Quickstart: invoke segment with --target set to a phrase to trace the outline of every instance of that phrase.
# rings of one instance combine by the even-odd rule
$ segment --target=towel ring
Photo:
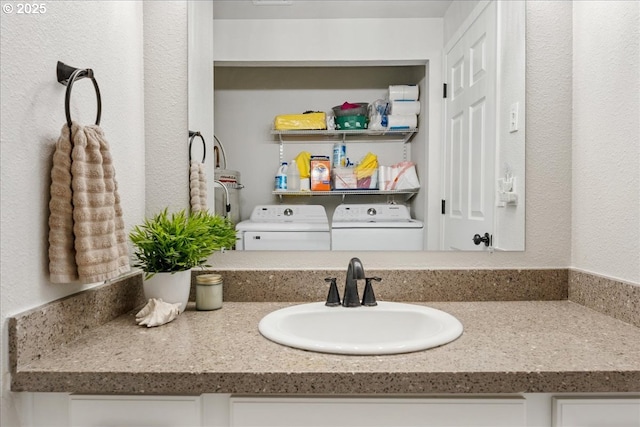
[[[72,121],[70,111],[70,102],[72,87],[75,81],[86,77],[91,79],[96,93],[97,103],[97,110],[96,125],[100,125],[101,111],[101,97],[99,88],[92,69],[79,69],[68,66],[59,61],[58,60],[57,69],[57,73],[58,81],[67,87],[65,98],[65,110],[68,128],[71,129]]]
[[[206,158],[206,144],[204,139],[202,135],[199,131],[189,131],[189,161],[191,162],[192,159],[191,152],[193,140],[197,137],[201,139],[203,147],[203,152],[202,163],[204,163]]]

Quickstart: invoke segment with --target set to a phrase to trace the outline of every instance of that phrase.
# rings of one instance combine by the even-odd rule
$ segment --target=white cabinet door
[[[236,427],[260,426],[265,427],[347,426],[354,427],[361,426],[374,427],[378,426],[473,427],[512,427],[525,426],[525,399],[517,397],[511,398],[297,398],[259,398],[231,397],[230,402],[231,408],[230,412],[231,426]]]
[[[553,398],[553,427],[640,427],[640,397],[635,398]]]
[[[101,396],[87,395],[70,395],[69,400],[69,425],[75,427],[183,427],[197,427],[201,426],[200,396]]]

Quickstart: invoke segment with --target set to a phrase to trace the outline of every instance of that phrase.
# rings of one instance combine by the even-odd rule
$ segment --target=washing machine
[[[333,215],[331,225],[331,232],[332,250],[383,251],[420,251],[424,249],[424,227],[423,222],[411,218],[408,207],[400,204],[342,204],[337,206]]]
[[[239,222],[236,226],[236,233],[237,237],[236,250],[250,251],[275,250],[299,251],[304,250],[331,250],[330,242],[331,236],[328,218],[324,206],[320,205],[259,205],[253,209],[250,219]]]

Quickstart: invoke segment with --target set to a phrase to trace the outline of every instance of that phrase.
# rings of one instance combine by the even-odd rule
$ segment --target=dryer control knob
[[[375,208],[371,208],[367,209],[367,214],[370,216],[374,216],[378,213],[377,212]]]
[[[287,216],[292,216],[293,214],[293,210],[289,208],[286,208],[284,211],[284,215]]]

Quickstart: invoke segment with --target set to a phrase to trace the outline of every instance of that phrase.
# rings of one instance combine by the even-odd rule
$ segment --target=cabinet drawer
[[[369,427],[384,426],[400,427],[404,426],[473,427],[516,427],[525,425],[525,400],[519,397],[509,398],[294,398],[263,398],[231,397],[231,426],[238,427],[261,426],[295,427],[310,426],[318,427],[323,426],[365,426]]]

